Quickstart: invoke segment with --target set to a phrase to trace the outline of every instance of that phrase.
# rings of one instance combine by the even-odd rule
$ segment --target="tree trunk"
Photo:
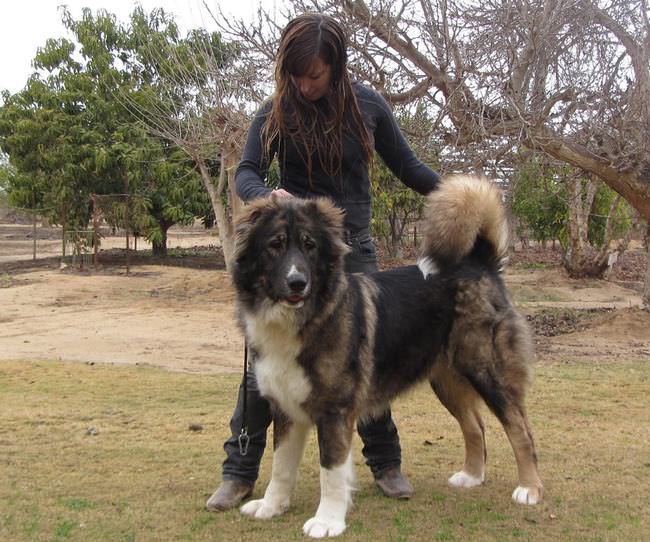
[[[643,283],[643,306],[645,310],[650,311],[650,221],[646,224],[645,239],[645,247],[647,256],[646,261],[645,276],[645,280]]]
[[[574,278],[592,277],[597,278],[606,278],[611,271],[613,266],[622,254],[626,250],[634,227],[630,228],[624,239],[619,242],[616,247],[612,247],[613,222],[620,197],[615,197],[609,209],[602,248],[596,252],[590,245],[588,237],[590,216],[598,186],[598,181],[588,180],[583,188],[584,179],[577,175],[566,179],[570,196],[568,210],[569,214],[567,228],[569,239],[567,249],[563,257],[563,264],[569,275]]]
[[[223,155],[221,160],[219,180],[216,189],[214,186],[205,161],[200,155],[196,154],[193,158],[199,169],[203,183],[209,195],[214,212],[220,240],[225,261],[226,269],[230,272],[233,252],[233,232],[232,223],[228,220],[228,216],[226,208],[221,197],[225,188],[227,161]]]
[[[604,278],[608,278],[614,266],[624,252],[628,249],[633,233],[638,229],[638,225],[640,218],[637,213],[623,239],[618,241],[616,247],[612,248],[612,227],[610,222],[613,222],[614,213],[616,212],[616,208],[613,204],[610,208],[610,213],[607,218],[607,225],[605,233],[605,237],[603,246],[597,260],[607,265],[604,274]]]
[[[226,171],[226,180],[228,188],[229,202],[233,218],[237,216],[243,207],[243,203],[237,194],[234,180],[235,174],[235,166],[239,163],[238,153],[233,149],[228,155]]]
[[[67,222],[67,213],[65,210],[62,214],[62,258],[65,259],[66,255],[66,244]]]
[[[160,242],[152,241],[152,253],[154,256],[165,257],[167,256],[167,246],[168,230],[171,224],[160,223],[162,234],[162,238]]]
[[[388,218],[390,231],[389,234],[389,238],[390,256],[393,258],[402,258],[402,252],[400,244],[400,237],[398,223],[399,219],[397,213],[394,208],[389,214]]]
[[[586,191],[583,190],[582,179],[579,175],[567,176],[567,181],[569,197],[567,230],[568,234],[568,243],[566,251],[563,257],[563,265],[571,277],[577,278],[592,276],[593,269],[588,260],[588,233],[589,215],[596,192],[596,183],[587,180]]]

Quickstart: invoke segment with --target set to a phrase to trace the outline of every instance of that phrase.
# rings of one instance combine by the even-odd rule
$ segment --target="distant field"
[[[308,446],[292,508],[282,517],[264,523],[245,518],[236,511],[220,514],[204,512],[203,503],[218,483],[223,443],[239,377],[226,374],[192,375],[151,368],[56,362],[0,361],[0,541],[62,541],[237,540],[268,541],[304,540],[301,525],[315,510],[318,498],[318,465],[315,441]],[[462,465],[462,440],[456,424],[425,386],[397,403],[394,409],[403,444],[404,468],[417,490],[413,500],[397,503],[379,495],[363,462],[356,439],[358,489],[343,540],[366,541],[566,540],[647,541],[650,530],[650,364],[641,362],[619,361],[592,365],[584,363],[539,364],[528,405],[539,453],[540,471],[547,491],[543,504],[533,507],[516,506],[509,498],[516,483],[514,461],[507,440],[494,418],[486,414],[489,459],[486,485],[472,490],[456,490],[446,485],[446,478]],[[256,496],[261,494],[269,478],[271,453],[266,454]],[[190,423],[203,425],[203,431],[189,431]]]

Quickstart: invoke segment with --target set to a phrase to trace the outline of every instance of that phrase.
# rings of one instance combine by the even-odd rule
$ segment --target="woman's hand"
[[[276,197],[289,198],[295,197],[287,191],[283,189],[276,189],[271,192],[271,195],[275,195]]]

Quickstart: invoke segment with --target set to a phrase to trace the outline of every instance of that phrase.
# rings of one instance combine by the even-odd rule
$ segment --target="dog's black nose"
[[[302,293],[307,285],[307,278],[303,273],[297,272],[291,274],[287,279],[287,283],[291,291],[295,293]]]

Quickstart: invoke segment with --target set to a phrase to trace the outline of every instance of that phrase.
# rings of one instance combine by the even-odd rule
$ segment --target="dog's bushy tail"
[[[429,195],[424,230],[423,256],[442,263],[456,264],[474,252],[488,264],[499,266],[502,260],[507,255],[508,241],[508,225],[500,190],[485,178],[465,175],[452,175],[444,178],[440,186]]]

